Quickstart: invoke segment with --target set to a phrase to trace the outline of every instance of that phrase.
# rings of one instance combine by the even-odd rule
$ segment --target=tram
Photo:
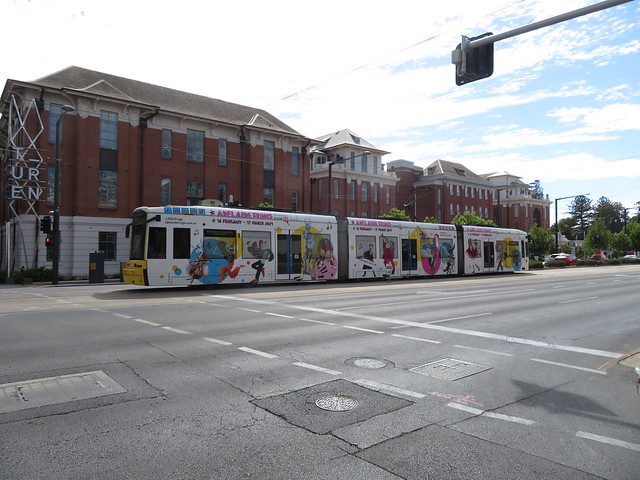
[[[512,272],[528,270],[528,241],[526,232],[515,229],[435,224],[389,219],[356,218],[228,207],[185,206],[137,207],[126,235],[131,238],[130,257],[122,266],[124,281],[128,284],[150,286],[181,286],[231,284],[256,284],[293,281],[346,281],[364,279],[385,279]]]

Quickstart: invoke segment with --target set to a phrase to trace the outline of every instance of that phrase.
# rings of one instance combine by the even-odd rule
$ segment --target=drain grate
[[[315,402],[316,406],[322,409],[327,411],[338,412],[342,412],[350,410],[354,408],[358,405],[358,401],[354,398],[348,396],[340,395],[329,395],[318,398]]]
[[[0,413],[4,413],[32,408],[58,404],[76,400],[80,400],[126,392],[127,391],[102,371],[87,372],[4,384],[0,385]]]
[[[440,379],[452,381],[470,376],[493,368],[451,358],[447,358],[409,369],[410,371]]]

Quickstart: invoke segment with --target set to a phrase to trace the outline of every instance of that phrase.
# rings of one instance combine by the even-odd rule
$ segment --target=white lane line
[[[295,362],[293,365],[313,370],[331,375],[339,375],[342,373],[340,372],[328,369],[314,365],[301,362]]]
[[[399,394],[415,398],[425,398],[426,396],[424,394],[403,389],[390,385],[367,380],[361,379],[353,381],[354,383],[367,387],[371,387],[378,390],[388,391]]]
[[[202,337],[203,340],[214,343],[222,345],[232,345],[232,343],[230,342],[209,337]]]
[[[241,307],[237,307],[241,310],[246,311],[253,313],[262,313],[262,311],[253,309],[245,308]]]
[[[275,316],[278,317],[291,319],[295,317],[287,315],[286,315],[269,312],[265,312],[265,315]]]
[[[379,334],[383,334],[385,332],[375,330],[357,327],[353,326],[348,326],[346,325],[342,327],[344,328],[361,331],[366,332]]]
[[[438,320],[430,322],[425,322],[431,324],[432,324],[463,319],[473,318],[478,317],[489,315],[493,315],[492,314],[491,312],[486,312],[484,313],[476,314],[465,316],[456,317]]]
[[[561,363],[540,359],[534,358],[530,358],[531,362],[532,361],[549,364],[578,370],[585,371],[592,373],[596,373],[598,374],[605,375],[608,373],[605,371],[598,370],[567,364]]]
[[[176,333],[186,335],[192,335],[192,332],[190,332],[167,326],[165,326],[160,328]]]
[[[485,349],[480,348],[461,345],[454,345],[454,347],[483,352],[495,354],[505,356],[514,356],[514,354]]]
[[[334,326],[336,324],[334,323],[316,320],[309,319],[303,318],[297,318],[297,320],[308,322],[321,324],[326,325]]]
[[[134,321],[148,325],[157,327],[162,325],[160,324],[142,319],[133,319]]]
[[[533,425],[536,423],[534,421],[518,417],[488,412],[475,408],[453,402],[451,402],[446,406],[453,408],[480,416],[498,419],[524,425]]]
[[[276,355],[274,355],[247,347],[238,347],[238,350],[241,350],[245,352],[260,356],[271,359],[279,357]]]
[[[421,338],[409,336],[402,335],[400,334],[392,334],[392,336],[396,337],[401,338],[419,341],[436,344],[440,344],[443,342]]]
[[[640,451],[640,444],[637,444],[599,435],[586,432],[578,431],[576,434],[577,437],[591,440],[633,450]]]
[[[120,318],[129,319],[133,319],[133,317],[129,315],[122,314],[116,313],[112,313],[112,315]]]
[[[559,285],[557,286],[553,286],[552,289],[566,288],[565,287],[564,285]]]
[[[557,302],[560,304],[565,304],[578,302],[582,302],[584,301],[598,299],[599,297],[595,296],[597,297],[589,297],[580,299],[568,300]]]

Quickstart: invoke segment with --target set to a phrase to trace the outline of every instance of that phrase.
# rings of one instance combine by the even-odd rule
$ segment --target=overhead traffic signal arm
[[[493,35],[489,32],[482,35],[471,38],[463,36],[462,41],[452,53],[452,61],[456,66],[456,84],[461,85],[491,76],[493,74],[494,64],[493,60],[494,56],[494,42],[486,43],[480,46],[476,46],[471,42]]]

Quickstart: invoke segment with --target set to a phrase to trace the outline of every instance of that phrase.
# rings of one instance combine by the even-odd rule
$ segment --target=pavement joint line
[[[302,362],[294,362],[293,365],[313,370],[335,376],[337,375],[341,375],[341,372],[340,372],[322,367]]]
[[[530,358],[531,361],[548,364],[558,366],[594,373],[602,375],[606,375],[607,373],[606,371],[594,369],[567,364],[541,359],[534,358]]]
[[[616,439],[586,432],[578,431],[576,434],[577,437],[591,440],[607,444],[637,451],[640,451],[640,444],[637,444]]]
[[[257,350],[247,347],[238,347],[238,351],[239,350],[266,358],[272,359],[274,358],[278,358],[278,356],[277,355],[269,354],[269,353]]]
[[[453,408],[473,414],[479,416],[498,419],[524,425],[534,425],[536,422],[524,418],[495,413],[491,412],[487,412],[483,410],[471,407],[454,402],[450,402],[447,406]]]
[[[386,332],[369,329],[359,327],[344,325],[342,327],[344,328],[361,331],[371,333],[379,334],[383,334]]]

